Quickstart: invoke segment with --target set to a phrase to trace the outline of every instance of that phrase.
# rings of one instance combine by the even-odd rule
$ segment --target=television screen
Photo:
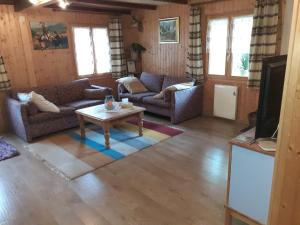
[[[280,112],[284,83],[286,64],[287,58],[286,54],[281,56],[277,56],[265,58],[263,61],[261,77],[260,92],[258,109],[257,113],[256,130],[255,138],[265,138],[270,137],[276,132],[279,122]]]

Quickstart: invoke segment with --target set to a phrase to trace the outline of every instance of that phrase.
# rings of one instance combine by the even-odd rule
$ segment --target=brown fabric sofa
[[[135,94],[130,94],[122,84],[118,85],[118,99],[127,98],[135,105],[145,107],[147,111],[157,114],[169,117],[171,118],[171,122],[175,124],[198,116],[202,114],[203,86],[204,85],[195,85],[188,89],[177,91],[170,91],[166,92],[164,98],[158,100],[152,97],[157,94],[162,90],[169,86],[180,83],[193,81],[192,79],[181,77],[158,75],[143,72],[140,77],[140,80],[148,90],[148,92],[139,93]]]
[[[6,99],[7,108],[12,129],[16,135],[29,142],[38,137],[66,129],[78,126],[78,121],[75,112],[76,109],[102,104],[106,95],[111,95],[112,91],[111,89],[90,84],[88,79],[83,79],[56,86],[39,87],[28,90],[15,90],[11,91]],[[39,94],[43,95],[46,99],[57,105],[60,109],[60,113],[40,112],[33,103],[22,102],[18,100],[17,93],[24,92],[29,93],[27,92],[34,91]]]

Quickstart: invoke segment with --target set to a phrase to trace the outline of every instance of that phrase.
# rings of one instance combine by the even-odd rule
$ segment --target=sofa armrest
[[[174,123],[178,123],[201,115],[202,113],[203,99],[203,85],[198,85],[192,87],[188,89],[172,92],[171,99],[171,122]]]
[[[124,85],[120,83],[118,83],[118,93],[127,93],[128,92]]]
[[[111,90],[103,89],[85,89],[84,92],[85,99],[90,99],[95,100],[104,99],[106,95],[111,95]]]
[[[28,108],[27,110],[28,104],[26,103],[22,103],[12,98],[7,97],[6,100],[7,109],[9,117],[11,127],[16,134],[20,137],[29,142],[33,140],[32,139],[30,135],[28,127],[29,127],[28,118]]]
[[[124,85],[120,83],[118,83],[118,90],[117,88],[118,92],[117,95],[118,93],[118,99],[120,102],[121,98],[120,100],[120,94],[127,93],[128,93],[128,92]]]
[[[106,93],[108,94],[106,95],[111,95],[112,93],[112,88],[99,86],[97,85],[91,85],[91,89],[94,89],[101,90]]]

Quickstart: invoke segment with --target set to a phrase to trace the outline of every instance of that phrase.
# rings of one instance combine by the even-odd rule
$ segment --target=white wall
[[[292,20],[293,4],[294,0],[285,0],[286,6],[284,10],[284,14],[282,32],[282,37],[281,50],[281,54],[286,54],[288,53],[288,49],[290,33],[291,26]]]

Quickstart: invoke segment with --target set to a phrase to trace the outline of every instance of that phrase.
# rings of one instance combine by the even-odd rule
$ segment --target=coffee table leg
[[[138,124],[139,126],[139,136],[143,136],[143,121],[144,113],[142,112],[140,113],[139,114],[139,120]]]
[[[106,148],[110,148],[110,130],[109,132],[110,128],[109,130],[109,125],[105,124],[103,128],[104,128],[104,130],[105,144]]]
[[[81,137],[81,138],[85,138],[86,137],[85,130],[85,124],[84,119],[82,115],[78,115],[77,117],[78,117],[80,127]]]

